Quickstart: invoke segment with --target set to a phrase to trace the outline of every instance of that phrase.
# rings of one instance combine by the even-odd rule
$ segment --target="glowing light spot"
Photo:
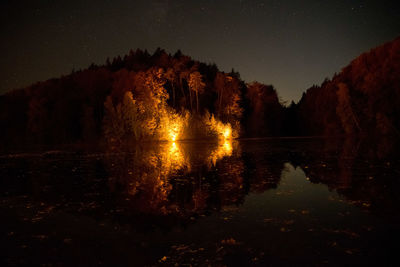
[[[232,142],[227,140],[226,139],[223,145],[224,154],[229,156],[232,155]]]
[[[174,142],[176,141],[176,134],[172,134],[171,136],[171,140]],[[174,143],[174,144],[175,144],[176,143]]]
[[[228,156],[231,156],[233,151],[232,142],[230,139],[225,139],[224,141],[220,140],[215,150],[211,151],[209,158],[210,161],[213,166],[216,166],[216,162],[221,159]]]
[[[174,120],[176,121],[170,121],[170,123],[168,127],[168,140],[172,142],[174,142],[178,140],[178,135],[182,128],[182,123],[178,120]]]
[[[230,126],[225,126],[225,128],[223,132],[223,135],[225,139],[230,139],[231,137],[231,130]]]
[[[178,148],[175,142],[172,142],[170,149],[170,152],[173,153],[179,150],[178,149]]]

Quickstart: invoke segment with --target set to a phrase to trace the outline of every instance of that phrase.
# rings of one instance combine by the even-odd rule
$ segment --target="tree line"
[[[22,146],[26,144],[45,144],[98,143],[107,140],[113,142],[148,140],[178,139],[218,138],[223,128],[229,127],[233,138],[240,137],[327,135],[400,135],[400,113],[400,37],[358,57],[330,80],[326,79],[321,86],[313,86],[304,93],[300,101],[286,106],[281,103],[274,87],[256,82],[246,84],[234,70],[228,73],[220,71],[216,65],[202,63],[184,55],[179,51],[172,55],[159,48],[152,54],[142,50],[130,51],[128,55],[109,60],[103,65],[92,65],[84,70],[74,71],[68,75],[34,84],[25,88],[11,91],[0,97],[0,135],[8,146]]]

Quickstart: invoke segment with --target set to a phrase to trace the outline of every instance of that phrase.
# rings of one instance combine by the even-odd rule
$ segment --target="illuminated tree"
[[[201,74],[198,71],[192,72],[189,77],[189,86],[190,90],[192,90],[196,92],[196,108],[198,114],[199,112],[199,102],[198,97],[199,93],[201,94],[204,92],[205,84],[202,80],[202,78]]]
[[[173,68],[168,68],[165,74],[165,78],[169,81],[172,88],[173,97],[173,106],[174,108],[176,104],[175,103],[176,96],[175,91],[175,85],[177,78],[177,76]]]
[[[216,106],[217,114],[220,115],[222,110],[222,101],[224,93],[224,92],[226,89],[227,83],[227,79],[228,79],[225,75],[225,74],[218,72],[215,78],[214,82],[214,86],[217,92],[217,101]]]
[[[137,141],[141,138],[142,134],[141,119],[142,121],[140,108],[138,105],[137,101],[133,99],[133,94],[129,91],[125,93],[122,105],[122,117],[124,125],[125,133],[125,135],[132,136],[134,136]]]
[[[187,104],[187,101],[186,96],[184,92],[184,86],[183,82],[184,80],[188,81],[190,73],[190,71],[188,70],[184,70],[179,73],[180,82],[181,90],[183,95],[185,99],[185,104]],[[191,91],[189,87],[189,95],[190,109],[192,112],[192,104]]]

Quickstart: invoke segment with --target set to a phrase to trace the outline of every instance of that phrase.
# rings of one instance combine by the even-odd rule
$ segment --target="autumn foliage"
[[[200,63],[178,52],[173,56],[158,48],[153,55],[141,50],[133,51],[123,58],[118,57],[102,66],[93,65],[85,70],[73,72],[69,75],[35,84],[24,89],[12,91],[0,97],[1,124],[7,131],[0,134],[8,140],[10,145],[29,144],[45,144],[96,143],[103,142],[116,144],[128,141],[152,141],[166,140],[170,141],[192,139],[208,139],[235,138],[242,134],[241,122],[243,115],[243,99],[247,87],[236,72],[228,73],[219,72],[217,66]]]
[[[145,51],[130,51],[128,55],[108,60],[101,66],[92,65],[86,70],[73,71],[70,75],[37,83],[23,89],[13,90],[0,97],[0,136],[9,147],[22,146],[29,144],[47,145],[81,143],[105,143],[120,144],[127,141],[137,142],[144,141],[203,139],[213,140],[242,137],[325,135],[383,135],[400,136],[400,42],[398,38],[358,57],[330,80],[326,79],[321,86],[314,86],[307,90],[299,102],[286,106],[282,104],[274,87],[256,82],[245,84],[237,72],[226,73],[219,71],[215,64],[205,64],[194,60],[178,51],[173,56],[158,48],[152,55]]]
[[[339,73],[330,80],[326,80],[321,86],[315,86],[307,90],[297,106],[297,113],[298,119],[304,126],[299,131],[301,135],[379,135],[389,135],[399,137],[400,133],[400,52],[400,37],[393,41],[373,49],[355,59]]]

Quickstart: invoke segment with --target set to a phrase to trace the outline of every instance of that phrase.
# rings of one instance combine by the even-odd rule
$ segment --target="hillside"
[[[400,37],[390,42],[386,43],[361,55],[354,60],[331,80],[327,80],[320,86],[314,86],[306,91],[296,107],[296,120],[302,125],[297,130],[300,135],[339,135],[343,134],[350,135],[392,135],[399,136],[400,122]]]
[[[158,49],[151,55],[146,51],[136,50],[123,57],[117,57],[101,66],[92,65],[87,69],[74,72],[69,75],[37,83],[25,88],[12,91],[0,97],[0,127],[5,130],[0,132],[1,140],[7,140],[6,146],[12,147],[30,144],[42,144],[53,145],[58,144],[111,142],[115,144],[130,140],[136,141],[149,140],[217,139],[244,136],[279,135],[280,129],[275,122],[283,113],[283,108],[279,102],[275,88],[257,83],[246,85],[237,72],[226,73],[219,71],[215,64],[206,64],[193,60],[179,51],[173,55],[167,54],[164,50]]]
[[[257,83],[245,84],[237,72],[226,73],[219,71],[215,64],[205,64],[194,60],[178,51],[173,56],[158,48],[151,56],[147,51],[130,51],[128,55],[109,60],[102,66],[91,65],[88,69],[73,72],[69,75],[37,83],[25,88],[11,91],[0,97],[0,127],[6,130],[0,131],[0,137],[6,141],[5,147],[23,147],[30,144],[41,145],[106,142],[119,145],[126,141],[180,140],[197,139],[221,139],[243,137],[286,136],[328,136],[359,135],[378,136],[383,135],[400,136],[400,37],[361,55],[330,80],[325,80],[321,86],[313,86],[304,93],[299,103],[284,107],[280,102],[274,86]]]

